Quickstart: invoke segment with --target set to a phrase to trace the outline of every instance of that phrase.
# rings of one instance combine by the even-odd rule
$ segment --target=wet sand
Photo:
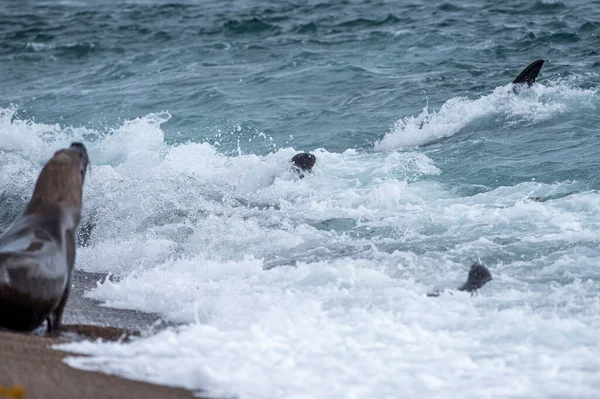
[[[71,368],[63,362],[63,358],[74,355],[50,348],[54,344],[83,339],[126,340],[134,336],[155,332],[167,326],[158,316],[140,312],[100,307],[97,302],[82,297],[84,293],[105,276],[77,271],[74,275],[73,288],[65,310],[63,331],[56,337],[46,337],[44,327],[30,334],[22,334],[0,331],[0,398],[11,397],[19,397],[29,399],[80,398],[84,399],[115,398],[129,399],[144,398],[194,398],[193,394],[188,391],[139,382],[94,372],[90,372]],[[21,397],[18,389],[11,394],[5,390],[16,387],[22,388],[24,393]]]
[[[103,281],[106,277],[105,275],[96,273],[90,273],[74,270],[71,292],[65,310],[63,321],[66,324],[73,324],[90,325],[112,327],[128,330],[134,330],[143,333],[155,332],[166,327],[169,324],[162,320],[159,316],[143,312],[110,308],[101,306],[101,303],[84,297],[84,294],[96,286],[98,281]]]
[[[65,341],[55,338],[47,338],[39,336],[0,332],[0,351],[2,358],[0,365],[0,387],[5,389],[19,387],[23,389],[24,393],[23,398],[30,399],[61,399],[78,398],[85,399],[114,398],[130,399],[143,398],[193,398],[192,393],[179,389],[165,387],[123,379],[118,377],[93,372],[89,372],[71,368],[63,362],[64,357],[73,355],[50,349],[51,345]],[[10,396],[0,393],[0,398]]]

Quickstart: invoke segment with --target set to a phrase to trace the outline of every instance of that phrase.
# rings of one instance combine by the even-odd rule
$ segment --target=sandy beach
[[[65,311],[65,325],[59,337],[46,337],[43,328],[31,334],[22,334],[0,331],[0,398],[11,397],[20,397],[28,399],[91,398],[121,398],[125,399],[146,398],[194,398],[193,393],[184,390],[123,379],[119,377],[73,369],[64,363],[63,359],[71,354],[52,349],[52,345],[80,339],[98,339],[111,340],[128,339],[132,336],[147,333],[165,326],[156,315],[102,307],[97,303],[83,297],[83,293],[104,276],[77,271],[74,276],[73,290]],[[10,391],[14,387],[23,389],[21,395],[19,389]]]

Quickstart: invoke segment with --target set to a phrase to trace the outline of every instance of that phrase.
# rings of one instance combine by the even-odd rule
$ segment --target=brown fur
[[[30,201],[23,212],[0,237],[0,271],[6,275],[5,282],[0,281],[0,327],[18,331],[31,331],[47,320],[47,332],[52,333],[59,331],[63,313],[70,291],[70,282],[75,260],[75,233],[80,220],[83,183],[88,161],[86,148],[80,143],[73,143],[69,148],[56,152],[43,168],[38,178]],[[21,250],[15,249],[3,250],[15,240],[27,239],[31,240],[27,246]]]
[[[78,224],[80,216],[82,197],[83,175],[81,168],[80,153],[69,149],[57,151],[54,156],[44,167],[39,176],[31,199],[25,210],[25,214],[45,214],[58,207],[71,212],[75,218],[75,223]]]

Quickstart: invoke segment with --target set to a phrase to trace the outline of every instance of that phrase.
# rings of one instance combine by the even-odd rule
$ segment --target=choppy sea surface
[[[83,222],[91,235],[77,251],[77,268],[113,276],[86,294],[108,306],[156,313],[179,326],[127,343],[86,342],[66,345],[67,350],[91,356],[68,358],[69,365],[189,389],[208,395],[254,399],[289,398],[596,398],[600,396],[600,157],[600,92],[600,1],[447,1],[306,0],[302,1],[231,0],[179,1],[5,0],[0,5],[0,223],[9,224],[28,200],[42,164],[58,149],[78,139],[87,145],[93,165],[85,186]],[[438,299],[425,296],[433,287],[457,287],[476,260],[488,266],[494,279],[475,296],[447,289]],[[523,67],[539,57],[546,61],[536,85],[515,95],[510,84]],[[300,181],[289,169],[289,159],[298,151],[312,151],[318,159],[313,173]]]

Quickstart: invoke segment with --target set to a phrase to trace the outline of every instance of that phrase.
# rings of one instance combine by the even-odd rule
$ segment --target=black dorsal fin
[[[544,63],[544,59],[540,59],[533,62],[524,69],[512,83],[515,84],[522,84],[527,83],[528,87],[531,87],[535,82],[538,75]]]

